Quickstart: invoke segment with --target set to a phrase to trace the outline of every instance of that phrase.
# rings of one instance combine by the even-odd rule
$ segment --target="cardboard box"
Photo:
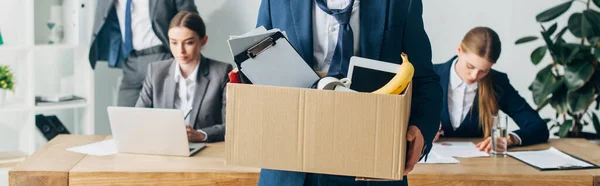
[[[390,95],[344,92],[297,88],[239,84],[227,84],[226,134],[227,164],[271,169],[384,179],[400,180],[405,166],[406,134],[410,112],[410,106],[412,93],[410,84],[404,95]]]

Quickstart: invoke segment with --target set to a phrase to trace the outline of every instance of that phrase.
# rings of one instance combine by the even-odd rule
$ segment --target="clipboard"
[[[263,85],[308,88],[314,84],[319,78],[318,74],[309,66],[292,46],[281,31],[272,31],[267,32],[245,37],[237,37],[228,41],[237,67],[252,84],[258,84]],[[235,51],[250,44],[252,44],[245,50],[239,52]]]
[[[551,168],[543,168],[530,163],[517,157],[513,155],[509,152],[508,155],[515,159],[524,163],[532,167],[541,171],[549,171],[570,170],[575,170],[592,169],[596,169],[600,168],[598,165],[591,162],[587,161],[568,153],[564,152],[560,150],[557,149],[555,150],[566,155],[574,159],[590,165],[592,166],[587,166],[571,165],[567,164]],[[534,152],[547,151],[545,150],[531,150],[527,151],[513,151],[516,152]]]

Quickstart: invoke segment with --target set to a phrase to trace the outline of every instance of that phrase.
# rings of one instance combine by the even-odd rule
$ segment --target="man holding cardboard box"
[[[379,0],[375,1],[359,0],[262,0],[259,13],[257,26],[263,26],[268,29],[278,28],[286,32],[290,42],[306,62],[317,71],[327,72],[327,76],[343,77],[347,75],[350,56],[359,56],[371,59],[395,63],[401,63],[401,52],[408,54],[415,69],[415,74],[412,82],[413,92],[408,131],[406,137],[409,145],[407,149],[405,175],[413,169],[415,165],[430,149],[432,141],[439,127],[442,97],[442,92],[439,82],[439,77],[433,70],[431,60],[431,46],[423,25],[421,0]],[[262,169],[259,184],[260,185],[407,185],[407,181],[371,182],[358,181],[353,177],[318,174]]]

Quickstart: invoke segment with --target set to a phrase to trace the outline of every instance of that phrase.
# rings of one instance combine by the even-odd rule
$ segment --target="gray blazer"
[[[229,81],[228,74],[232,69],[231,65],[203,57],[198,70],[197,81],[192,111],[189,116],[194,129],[200,129],[207,133],[207,142],[223,141],[225,133],[225,105],[226,85]],[[174,109],[174,105],[176,86],[174,76],[176,68],[175,61],[171,59],[149,64],[148,72],[135,107],[160,108]]]

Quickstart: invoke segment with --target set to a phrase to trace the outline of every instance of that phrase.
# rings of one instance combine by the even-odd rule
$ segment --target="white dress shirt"
[[[450,119],[453,129],[455,130],[459,127],[466,116],[470,110],[472,106],[477,92],[478,84],[477,82],[470,84],[465,83],[458,75],[456,71],[455,66],[457,59],[451,65],[449,86],[448,89],[448,107]]]
[[[458,57],[457,59],[453,61],[450,71],[450,79],[448,89],[448,108],[451,124],[454,130],[460,127],[466,116],[470,111],[473,105],[474,99],[477,93],[478,87],[478,83],[468,84],[461,79],[457,74],[455,65],[458,61]],[[521,139],[515,132],[509,132],[519,140],[519,146],[522,142]]]
[[[174,102],[174,108],[182,110],[185,115],[185,125],[193,125],[190,120],[189,114],[188,113],[192,111],[193,104],[197,82],[197,76],[199,68],[199,62],[196,66],[194,71],[185,78],[182,76],[181,69],[178,62],[174,61],[176,64],[176,69],[174,77],[175,82],[177,87],[176,91],[176,95]],[[207,138],[207,133],[201,130],[197,130],[205,135],[204,142]]]
[[[150,15],[149,4],[149,0],[132,0],[131,9],[131,19],[133,50],[141,50],[156,46],[164,44],[157,36],[153,30]],[[125,20],[126,4],[127,0],[115,0],[115,6],[121,30],[123,40],[125,40]]]
[[[321,10],[316,3],[314,3],[313,12],[313,37],[315,66],[312,68],[317,71],[328,72],[330,64],[336,48],[338,40],[339,28],[340,25],[334,17]],[[350,21],[350,27],[352,28],[354,39],[353,46],[354,44],[354,53],[357,54],[359,46],[359,34],[360,30],[359,23],[360,19],[359,8],[360,0],[355,0],[352,9]],[[349,4],[351,0],[327,0],[327,6],[331,9],[345,9]]]

